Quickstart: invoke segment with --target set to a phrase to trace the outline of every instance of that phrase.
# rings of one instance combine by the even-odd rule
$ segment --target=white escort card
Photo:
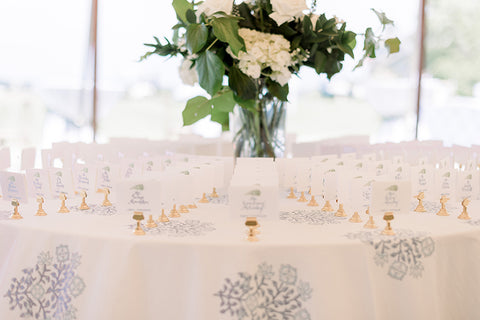
[[[117,164],[103,163],[97,164],[96,175],[96,190],[101,189],[107,188],[111,190],[113,189],[116,182],[120,177],[120,166]]]
[[[425,165],[421,166],[411,166],[411,172],[412,196],[421,192],[424,192],[426,200],[431,201],[438,201],[435,196],[434,183],[434,169],[432,165]]]
[[[124,180],[117,183],[115,187],[117,195],[116,202],[120,213],[129,214],[135,211],[140,211],[144,213],[149,213],[154,214],[161,213],[162,206],[161,197],[161,192],[162,188],[160,181],[140,178]]]
[[[25,175],[20,173],[15,173],[4,171],[0,172],[0,185],[2,190],[3,196],[5,200],[9,200],[16,199],[23,203],[27,203],[28,199],[26,183]]]
[[[475,170],[476,171],[470,170],[472,171],[466,171],[458,172],[457,176],[456,191],[457,196],[457,200],[462,200],[466,198],[474,199],[478,199],[480,195],[480,189],[479,172]]]
[[[371,177],[367,176],[355,176],[352,180],[350,184],[350,207],[355,211],[360,212],[362,209],[365,210],[369,207],[371,199],[372,191],[372,185],[375,180]]]
[[[51,198],[52,194],[52,190],[50,184],[49,169],[26,169],[27,188],[28,192],[32,195],[36,196],[40,196],[44,198]]]
[[[392,212],[395,214],[402,214],[410,212],[411,194],[411,183],[407,180],[377,180],[372,183],[372,191],[370,209],[370,213],[374,215],[382,215],[387,212]]]
[[[435,178],[435,195],[438,199],[439,197],[444,196],[453,200],[456,196],[455,191],[456,193],[456,171],[447,167],[443,167],[440,169],[435,171],[434,180]]]
[[[75,191],[85,191],[88,193],[96,192],[95,187],[96,169],[94,166],[86,165],[82,165],[76,164],[73,169],[73,175]]]
[[[69,195],[73,195],[74,191],[72,173],[71,169],[57,168],[51,168],[49,172],[50,174],[50,179],[53,196],[57,198],[62,193]]]
[[[263,219],[279,219],[279,203],[278,198],[279,194],[278,179],[278,175],[274,167],[273,162],[269,163],[261,163],[250,162],[237,164],[229,190],[229,198],[230,214],[232,218],[238,218],[255,217]]]

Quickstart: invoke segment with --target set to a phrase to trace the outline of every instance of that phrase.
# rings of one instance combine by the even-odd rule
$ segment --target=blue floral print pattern
[[[272,265],[265,263],[259,265],[255,274],[251,274],[239,271],[237,279],[226,278],[222,289],[213,295],[220,299],[220,313],[224,315],[228,315],[232,318],[240,320],[279,320],[283,319],[294,320],[311,320],[311,316],[307,309],[302,304],[311,299],[313,291],[309,283],[298,279],[297,269],[289,264],[282,264],[278,269],[278,277],[275,277],[275,273]]]
[[[83,279],[78,275],[76,269],[81,265],[81,256],[76,252],[70,252],[68,245],[59,245],[54,252],[54,257],[49,251],[40,253],[37,258],[37,264],[32,268],[26,268],[22,270],[22,276],[13,278],[8,290],[4,296],[8,299],[11,310],[19,312],[19,318],[28,318],[50,320],[73,320],[77,319],[77,310],[73,304],[75,298],[81,295],[85,289],[86,285]]]

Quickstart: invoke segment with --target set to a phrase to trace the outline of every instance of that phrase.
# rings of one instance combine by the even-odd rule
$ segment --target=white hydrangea
[[[189,58],[185,58],[179,68],[179,75],[183,83],[187,85],[194,86],[194,84],[198,82],[198,76],[195,68],[191,68],[193,63]]]
[[[293,57],[294,54],[290,53],[290,42],[281,35],[264,33],[242,27],[239,31],[239,35],[245,40],[246,52],[240,51],[237,57],[234,55],[230,48],[227,49],[228,53],[233,57],[239,60],[239,67],[242,72],[255,79],[260,78],[262,70],[268,67],[272,69],[271,79],[277,82],[283,86],[289,81],[291,74],[289,67],[295,64]]]

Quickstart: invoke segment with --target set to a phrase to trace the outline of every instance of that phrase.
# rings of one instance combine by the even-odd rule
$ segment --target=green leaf
[[[222,125],[222,131],[228,131],[229,125],[229,112],[225,112],[217,109],[218,108],[213,108],[211,115],[211,120],[218,123]]]
[[[384,12],[380,12],[372,8],[371,10],[376,14],[381,24],[384,26],[388,24],[393,24],[394,22],[386,17],[386,14]]]
[[[221,59],[214,53],[210,51],[206,51],[199,54],[196,64],[196,69],[198,74],[200,86],[208,92],[212,96],[219,91],[222,85],[223,76],[225,72],[225,68]]]
[[[183,22],[187,22],[186,13],[188,9],[194,10],[193,9],[193,4],[189,2],[186,0],[173,0],[172,3],[172,5],[174,8],[178,18]]]
[[[238,8],[239,15],[243,18],[239,23],[240,26],[246,28],[255,29],[255,20],[254,16],[252,16],[249,6],[244,2],[243,2],[239,4],[237,8]]]
[[[267,80],[267,86],[268,90],[272,95],[276,97],[282,101],[288,101],[289,88],[288,83],[283,86],[276,82],[271,80]]]
[[[356,35],[354,32],[348,31],[343,33],[342,33],[340,37],[340,43],[338,43],[338,47],[344,52],[351,56],[353,59],[354,57],[353,49],[354,49],[356,45],[356,41],[355,39]]]
[[[303,26],[304,36],[307,37],[312,36],[313,34],[313,27],[310,16],[306,15],[305,14],[303,21]]]
[[[194,24],[192,23],[196,23],[196,17],[195,13],[192,9],[188,9],[186,12],[186,18],[188,22]]]
[[[314,59],[315,67],[315,71],[319,74],[325,71],[325,66],[327,61],[327,57],[323,52],[319,51],[317,51],[317,52],[315,55],[315,61]]]
[[[235,102],[243,108],[251,111],[255,111],[255,100],[251,99],[252,100],[246,100],[242,99],[236,95],[234,95],[234,98]]]
[[[187,27],[186,36],[186,43],[187,47],[192,53],[196,53],[200,51],[206,44],[208,35],[208,31],[207,27],[203,24],[191,24]]]
[[[242,72],[241,70],[234,66],[232,66],[229,71],[229,86],[237,96],[244,100],[248,100],[255,99],[257,90],[255,81],[251,78]]]
[[[222,92],[218,95],[211,99],[214,109],[215,110],[228,113],[233,111],[234,108],[236,103],[234,99],[234,96],[232,90],[228,89],[227,90]]]
[[[317,20],[315,28],[315,31],[318,31],[322,29],[327,20],[325,14],[321,14]]]
[[[364,48],[362,49],[365,51],[365,55],[371,58],[375,58],[376,57],[375,53],[376,45],[376,40],[372,28],[367,28],[365,32]]]
[[[385,45],[388,50],[389,48],[389,52],[390,54],[399,52],[400,48],[401,41],[396,37],[394,38],[392,38],[385,40]]]
[[[182,113],[183,121],[184,126],[190,125],[203,118],[210,114],[212,109],[211,105],[212,105],[211,101],[206,98],[201,96],[197,96],[189,100],[188,101],[185,108]]]
[[[221,17],[217,18],[215,16],[212,20],[212,25],[214,34],[220,41],[228,43],[233,53],[238,57],[238,52],[244,48],[244,43],[243,39],[239,36],[238,29],[238,23],[236,19],[225,17]]]

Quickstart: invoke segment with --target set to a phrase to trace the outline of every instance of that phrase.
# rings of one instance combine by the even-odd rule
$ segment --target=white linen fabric
[[[363,229],[364,223],[354,223],[292,200],[280,199],[281,220],[260,222],[259,242],[251,243],[246,240],[245,221],[231,219],[224,201],[219,204],[198,204],[199,208],[185,214],[147,232],[146,236],[133,236],[132,231],[134,222],[129,215],[105,212],[96,207],[87,212],[76,210],[63,214],[56,212],[60,204],[53,200],[45,203],[46,217],[35,217],[36,207],[32,202],[19,208],[24,220],[8,220],[12,208],[7,201],[0,204],[0,319],[32,318],[37,319],[248,319],[366,319],[480,319],[480,203],[474,200],[469,208],[472,221],[462,221],[456,218],[461,210],[455,206],[449,206],[451,216],[445,217],[435,216],[437,205],[426,206],[430,212],[399,215],[391,222],[396,236],[384,236],[379,234],[386,224],[377,217],[378,230]],[[72,207],[81,204],[78,198],[68,201]],[[362,213],[361,217],[365,223],[368,215]]]

